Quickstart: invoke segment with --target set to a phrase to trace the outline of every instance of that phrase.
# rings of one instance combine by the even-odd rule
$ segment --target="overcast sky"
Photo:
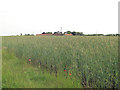
[[[0,36],[3,35],[20,35],[20,33],[24,33],[23,34],[27,33],[34,34],[38,34],[44,31],[46,32],[50,31],[54,32],[55,31],[59,31],[61,26],[62,27],[63,27],[62,31],[69,31],[67,30],[73,31],[77,31],[82,32],[86,34],[99,33],[107,34],[114,33],[112,34],[118,33],[118,1],[120,0],[0,0]]]

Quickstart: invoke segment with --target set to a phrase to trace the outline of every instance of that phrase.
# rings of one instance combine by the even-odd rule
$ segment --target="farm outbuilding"
[[[72,36],[72,34],[63,34],[66,36]]]

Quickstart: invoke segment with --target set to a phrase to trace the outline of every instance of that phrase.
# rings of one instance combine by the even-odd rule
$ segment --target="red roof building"
[[[63,34],[66,36],[72,36],[72,34]]]

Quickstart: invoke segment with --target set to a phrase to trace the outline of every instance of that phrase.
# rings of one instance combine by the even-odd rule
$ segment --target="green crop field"
[[[112,87],[117,88],[120,86],[119,84],[118,77],[119,70],[118,69],[118,37],[116,36],[12,36],[8,37],[2,37],[3,59],[2,58],[3,66],[3,71],[2,69],[3,75],[3,87],[40,87],[49,88],[47,87],[56,88],[60,87],[62,88],[66,87],[77,88],[75,87],[82,88],[114,88]],[[31,59],[31,61],[28,60]]]

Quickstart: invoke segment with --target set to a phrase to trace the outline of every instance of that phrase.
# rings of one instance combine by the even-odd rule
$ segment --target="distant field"
[[[108,88],[119,87],[118,74],[119,73],[118,66],[118,37],[116,36],[16,36],[10,37],[2,37],[3,51],[3,56],[5,53],[4,51],[9,54],[9,53],[13,53],[15,57],[16,57],[23,62],[31,66],[35,68],[39,68],[41,72],[41,74],[36,74],[39,76],[43,75],[41,76],[47,75],[44,73],[48,73],[50,76],[54,76],[54,78],[58,78],[60,77],[65,78],[65,80],[70,80],[70,82],[72,82],[73,87],[92,87],[96,88],[96,87],[100,88],[106,87]],[[3,64],[3,75],[10,71],[5,70],[7,66],[8,65],[4,66]],[[7,56],[3,59],[3,63],[7,62],[6,58]],[[9,67],[9,69],[13,67],[15,68],[19,67],[16,64],[15,66]],[[49,84],[49,87],[57,87],[56,85],[54,86],[53,84],[53,86]],[[28,64],[29,63],[28,59],[31,59],[31,64]],[[10,61],[8,57],[8,62],[13,62],[15,61]],[[65,87],[65,84],[64,86],[60,85],[60,87]],[[51,79],[51,82],[53,82],[54,79]],[[37,79],[42,79],[39,77],[37,77]],[[58,84],[62,84],[59,81],[58,82]],[[6,87],[6,85],[4,82],[4,87]],[[31,70],[30,72],[31,74],[33,70]],[[5,79],[5,75],[3,79],[4,81]],[[16,75],[17,72],[13,74]],[[68,86],[69,87],[70,86],[66,84],[66,86]],[[21,79],[21,77],[17,80]],[[65,82],[69,83],[69,81]],[[15,87],[19,87],[19,84],[18,86]],[[43,86],[46,87],[47,89],[47,86]]]

